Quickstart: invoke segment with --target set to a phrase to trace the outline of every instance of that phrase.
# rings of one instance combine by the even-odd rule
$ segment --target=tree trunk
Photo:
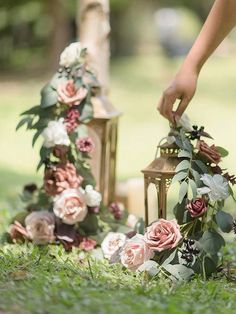
[[[46,2],[47,10],[51,17],[53,25],[50,39],[49,48],[49,58],[50,66],[49,64],[50,69],[54,70],[58,68],[59,56],[62,51],[69,42],[70,38],[70,23],[67,9],[65,6],[65,0],[51,0]]]
[[[103,88],[103,92],[106,94],[108,90],[109,80],[109,69],[110,53],[109,36],[110,32],[109,9],[109,0],[78,0],[79,5],[78,28],[79,29],[78,33],[80,42],[86,47],[88,48],[89,61],[90,65],[93,69],[97,75],[100,82]]]

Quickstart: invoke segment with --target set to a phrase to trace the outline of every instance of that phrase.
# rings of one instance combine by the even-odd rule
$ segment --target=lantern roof
[[[154,159],[146,168],[142,170],[142,174],[143,173],[152,177],[159,177],[163,175],[169,176],[173,176],[175,174],[175,170],[181,159],[178,157],[179,147],[175,144],[171,144],[165,143],[159,146],[160,152],[160,157]]]
[[[92,97],[92,101],[94,113],[94,118],[100,119],[104,119],[109,120],[116,117],[119,117],[122,113],[115,108],[111,103],[106,96],[100,96],[96,97]]]

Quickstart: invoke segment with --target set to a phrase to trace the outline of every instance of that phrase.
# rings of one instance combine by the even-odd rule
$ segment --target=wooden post
[[[109,69],[110,53],[109,36],[110,32],[109,9],[109,0],[78,0],[79,7],[78,26],[79,31],[78,32],[79,41],[86,47],[88,48],[89,58],[89,63],[97,75],[100,82],[103,88],[103,93],[106,94],[108,90],[109,80]]]

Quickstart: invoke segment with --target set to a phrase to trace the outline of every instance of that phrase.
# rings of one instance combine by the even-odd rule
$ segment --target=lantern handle
[[[168,137],[166,136],[162,138],[159,142],[157,146],[156,152],[155,155],[155,159],[157,159],[158,153],[160,148],[163,141],[168,139]]]

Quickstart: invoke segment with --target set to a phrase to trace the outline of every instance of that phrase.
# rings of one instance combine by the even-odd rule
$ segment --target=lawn
[[[70,255],[63,253],[59,247],[40,248],[29,246],[16,246],[6,245],[2,247],[0,258],[0,313],[81,313],[149,313],[223,313],[236,313],[236,286],[234,282],[228,282],[224,276],[205,282],[197,278],[189,283],[178,285],[171,284],[164,279],[160,281],[150,280],[144,275],[136,275],[122,270],[119,265],[112,265],[99,261],[94,261],[90,257],[91,269],[87,260],[79,263],[77,251]],[[168,123],[156,113],[156,104],[164,87],[175,72],[179,64],[179,60],[169,61],[162,57],[128,57],[113,61],[111,69],[111,90],[110,97],[116,107],[124,113],[120,123],[118,154],[118,180],[140,176],[140,170],[153,159],[157,143],[168,131]],[[0,118],[0,224],[4,227],[12,212],[19,207],[18,195],[24,183],[41,180],[40,174],[34,174],[38,158],[38,147],[31,149],[31,134],[22,130],[15,134],[14,130],[20,112],[39,102],[39,90],[47,77],[24,78],[15,76],[14,78],[2,78],[0,85],[1,99]],[[235,124],[236,108],[234,101],[236,95],[235,82],[236,57],[230,56],[227,58],[213,57],[205,68],[202,74],[197,93],[188,112],[194,122],[207,126],[207,130],[213,135],[218,145],[227,147],[231,154],[224,162],[232,173],[235,169],[236,149],[234,137],[236,128]],[[231,259],[235,259],[235,248],[229,248],[228,253]],[[231,212],[235,213],[235,209],[231,207]]]

